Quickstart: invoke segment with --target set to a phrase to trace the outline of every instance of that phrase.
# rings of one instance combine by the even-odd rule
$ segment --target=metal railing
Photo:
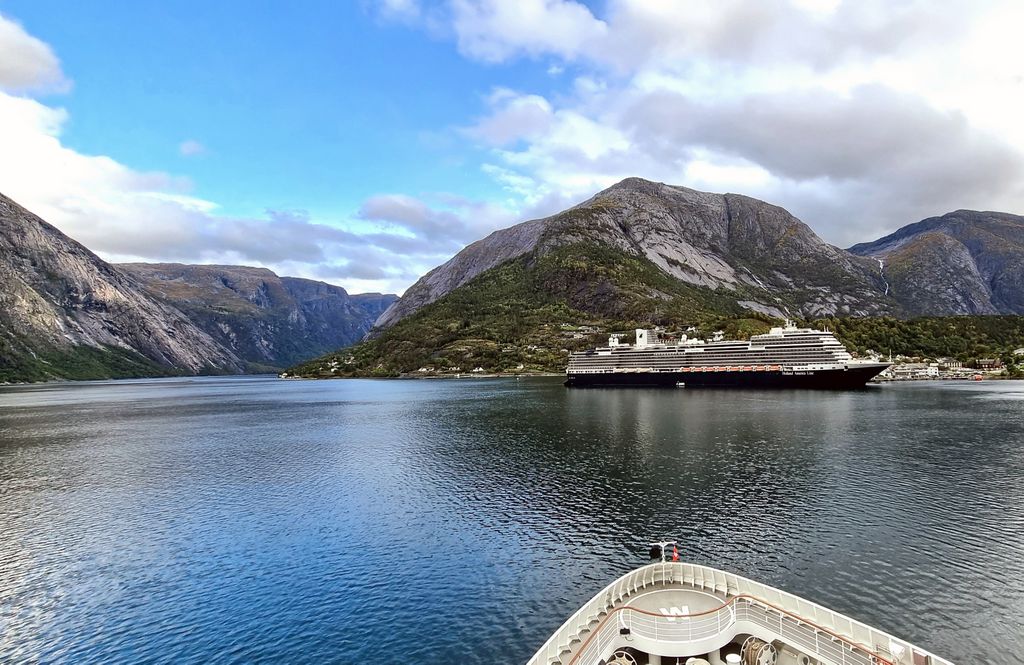
[[[630,636],[670,642],[677,644],[697,641],[718,636],[733,625],[736,620],[736,613],[731,604],[727,603],[715,609],[690,615],[664,615],[629,606],[614,608],[601,622],[594,633],[582,642],[579,649],[568,661],[568,665],[597,662],[613,643],[618,641],[623,629],[628,629]]]
[[[901,665],[905,663],[953,664],[879,630],[794,595],[731,573],[684,562],[659,562],[634,570],[611,583],[567,620],[535,654],[527,665],[550,665],[555,662],[570,665],[586,665],[597,662],[614,644],[621,644],[621,630],[627,627],[632,635],[677,644],[714,637],[742,622],[761,627],[777,635],[781,640],[809,653],[841,665]],[[626,597],[653,586],[711,591],[724,599],[719,608],[684,616],[666,616],[624,604]]]

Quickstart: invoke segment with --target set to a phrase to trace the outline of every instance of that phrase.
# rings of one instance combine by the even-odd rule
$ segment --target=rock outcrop
[[[611,247],[649,260],[667,275],[688,284],[730,294],[747,309],[777,316],[874,315],[896,313],[896,303],[884,294],[885,285],[874,262],[827,244],[802,222],[782,208],[746,196],[708,193],[629,177],[582,203],[545,219],[529,221],[494,233],[471,245],[444,264],[427,273],[379,318],[374,327],[384,329],[505,261],[532,253],[540,257],[555,249],[577,243],[593,243]]]
[[[7,378],[57,378],[68,376],[68,365],[80,360],[99,367],[98,375],[103,376],[103,365],[133,364],[129,374],[144,370],[195,373],[207,371],[240,372],[244,368],[238,357],[196,326],[179,310],[148,295],[138,282],[7,197],[0,195],[0,326],[0,365]],[[109,376],[119,375],[119,370],[111,368]]]
[[[983,314],[1024,314],[1024,217],[1004,213],[959,210],[939,217],[933,217],[905,227],[874,242],[858,244],[850,248],[851,253],[877,260],[882,274],[891,286],[890,294],[899,304],[903,315]]]

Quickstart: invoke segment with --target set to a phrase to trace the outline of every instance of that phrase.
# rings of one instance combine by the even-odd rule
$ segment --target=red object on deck
[[[677,546],[673,545],[673,552],[672,559],[673,561],[677,561],[679,560],[679,556]]]

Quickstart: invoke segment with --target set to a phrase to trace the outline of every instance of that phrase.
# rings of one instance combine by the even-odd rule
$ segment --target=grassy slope
[[[609,332],[659,324],[697,325],[704,332],[721,328],[736,336],[767,330],[770,321],[740,308],[728,294],[688,285],[664,274],[648,260],[600,245],[585,243],[560,248],[539,258],[532,256],[514,259],[487,272],[383,332],[378,338],[312,360],[289,370],[292,375],[317,377],[340,376],[394,376],[424,367],[465,372],[480,367],[489,372],[529,371],[564,371],[567,351],[588,348],[605,341]],[[599,327],[598,333],[579,333],[578,326]]]
[[[154,377],[176,375],[173,370],[159,365],[135,352],[116,348],[98,349],[90,347],[75,347],[38,350],[34,354],[27,351],[25,345],[6,337],[0,337],[0,383],[11,382],[32,382],[58,379],[81,380]]]

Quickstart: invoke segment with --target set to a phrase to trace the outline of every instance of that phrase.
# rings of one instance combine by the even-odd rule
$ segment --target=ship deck
[[[825,665],[951,665],[944,660],[878,630],[786,592],[726,572],[686,563],[664,562],[642,567],[611,584],[568,619],[527,665],[595,665],[625,651],[639,665],[672,663],[694,657],[714,665],[725,663],[729,654],[739,654],[742,643],[752,636],[773,647],[778,655],[777,665],[797,665],[803,656]]]

